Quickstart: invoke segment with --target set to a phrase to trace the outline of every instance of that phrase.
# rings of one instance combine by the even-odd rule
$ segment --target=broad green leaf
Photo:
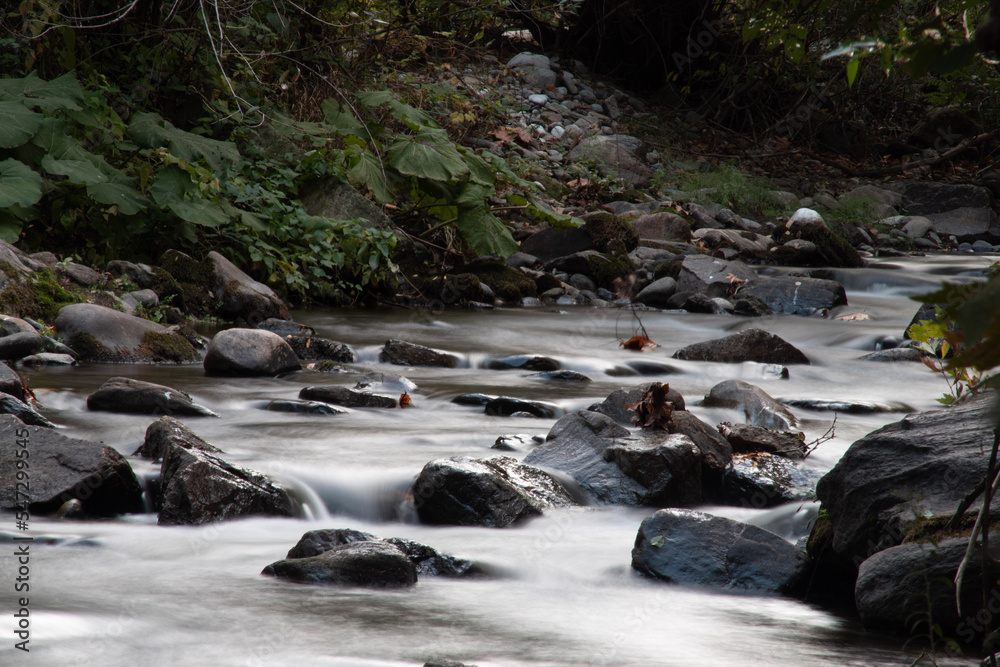
[[[650,543],[652,547],[660,548],[664,546],[665,542],[665,537],[662,535],[658,535],[651,538]]]
[[[354,151],[351,160],[354,164],[347,170],[348,180],[354,185],[363,185],[370,190],[378,202],[383,203],[387,201],[393,193],[390,187],[388,178],[383,165],[376,155],[367,151]]]
[[[857,75],[859,67],[859,62],[856,58],[852,58],[847,65],[846,71],[848,83],[849,87],[852,87],[855,79]]]
[[[229,217],[216,203],[206,200],[199,201],[182,201],[169,204],[168,206],[171,211],[183,220],[205,227],[218,227],[229,221]]]
[[[321,105],[325,120],[332,130],[340,134],[362,135],[364,127],[357,119],[354,115],[347,110],[342,109],[338,102],[334,99],[328,97]]]
[[[426,128],[438,128],[439,126],[436,120],[426,112],[417,109],[396,99],[390,91],[382,90],[380,91],[362,91],[357,94],[358,101],[367,106],[372,107],[385,106],[393,117],[402,122]]]
[[[59,118],[44,118],[41,127],[31,140],[32,144],[41,148],[47,153],[61,157],[74,146],[79,147],[81,143],[71,135],[71,126],[66,120]]]
[[[6,208],[13,205],[32,206],[42,198],[42,177],[25,164],[15,159],[8,159],[0,162],[0,208]]]
[[[414,135],[402,137],[388,149],[386,158],[389,164],[402,174],[430,180],[446,182],[457,181],[469,176],[470,170],[443,130],[424,128]]]
[[[547,222],[553,227],[558,229],[562,229],[581,226],[585,223],[580,219],[567,214],[561,214],[554,211],[545,203],[533,196],[529,202],[529,212],[541,219]]]
[[[465,161],[470,173],[470,180],[474,183],[486,186],[491,188],[495,186],[496,180],[496,171],[491,164],[472,151],[462,146],[456,145],[456,149]]]
[[[535,183],[526,180],[518,176],[510,167],[505,159],[488,151],[484,151],[480,157],[492,165],[497,172],[505,177],[509,183],[535,191],[539,188]]]
[[[73,70],[48,82],[41,80],[34,71],[22,78],[0,78],[0,99],[16,100],[25,106],[47,112],[62,110],[80,110],[84,95]]]
[[[92,161],[85,159],[57,158],[50,154],[44,157],[41,162],[42,168],[50,174],[65,176],[68,182],[89,186],[107,182],[108,178]]]
[[[192,181],[188,173],[177,165],[165,165],[156,171],[156,178],[149,190],[149,194],[158,205],[168,207],[172,205],[186,201],[188,195],[198,195],[198,188]]]
[[[207,164],[215,170],[221,169],[225,163],[237,164],[241,162],[241,155],[233,142],[218,141],[178,129],[154,112],[135,113],[129,126],[129,131],[136,142],[143,147],[150,148],[168,147],[171,154],[190,162],[203,158]]]
[[[473,251],[481,255],[498,254],[505,257],[518,251],[519,247],[506,225],[490,212],[483,197],[486,190],[483,186],[469,183],[465,186],[455,202],[459,205],[455,226]]]
[[[117,205],[120,213],[127,215],[133,215],[146,209],[148,200],[132,187],[122,183],[107,182],[87,187],[87,192],[95,201],[107,205]]]
[[[4,210],[0,210],[0,239],[9,243],[13,243],[17,241],[20,235],[23,225],[21,220]]]
[[[14,148],[27,142],[41,129],[44,119],[42,114],[32,111],[18,102],[8,101],[0,101],[0,148]]]

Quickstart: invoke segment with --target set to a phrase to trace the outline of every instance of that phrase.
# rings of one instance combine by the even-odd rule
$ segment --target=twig
[[[995,428],[994,433],[994,439],[985,479],[987,483],[983,496],[983,507],[979,513],[971,533],[965,554],[959,566],[954,579],[956,590],[955,596],[956,606],[959,616],[962,616],[961,595],[962,585],[966,568],[970,562],[976,546],[976,539],[980,531],[984,530],[984,520],[987,525],[991,504],[997,485],[997,477],[994,473],[995,469],[998,449],[1000,445],[1000,428]],[[984,568],[988,567],[990,559],[988,554],[983,550],[982,555]],[[988,579],[984,573],[984,584]]]
[[[803,459],[813,452],[820,445],[835,438],[836,437],[835,428],[838,414],[835,412],[833,422],[824,434],[806,446],[806,448],[803,453]]]

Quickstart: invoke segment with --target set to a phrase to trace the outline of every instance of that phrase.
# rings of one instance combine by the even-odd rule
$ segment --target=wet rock
[[[797,420],[791,412],[759,387],[741,380],[728,380],[714,386],[705,397],[703,404],[707,406],[733,408],[742,410],[748,423],[779,431],[792,431],[797,425]]]
[[[207,261],[211,263],[214,272],[212,290],[219,302],[216,312],[223,317],[248,323],[253,326],[268,318],[291,319],[287,306],[269,287],[253,279],[219,253],[212,251],[207,254]]]
[[[636,404],[649,389],[653,382],[648,382],[632,387],[622,387],[612,392],[604,401],[591,405],[588,410],[608,416],[617,423],[628,426],[634,425],[635,412],[624,406]],[[683,396],[674,388],[669,388],[666,398],[673,406],[674,411],[685,411],[685,404]]]
[[[219,332],[212,340],[205,355],[204,366],[206,373],[213,375],[254,376],[272,376],[301,369],[300,363],[292,348],[280,336],[264,330],[256,329],[230,329]]]
[[[810,315],[819,310],[828,309],[847,304],[847,299],[844,287],[835,281],[793,276],[767,276],[754,279],[740,288],[738,294],[742,297],[755,297],[764,302],[773,312],[800,315]]]
[[[677,290],[677,282],[672,278],[668,277],[664,277],[654,281],[641,290],[632,300],[652,307],[667,308],[669,300]]]
[[[966,642],[982,636],[983,625],[975,620],[993,612],[983,609],[982,564],[981,549],[975,549],[962,581],[962,616],[956,611],[954,578],[968,546],[968,537],[942,539],[936,543],[908,543],[876,553],[861,564],[854,593],[857,608],[866,629],[903,635],[913,635],[926,625],[928,617],[949,637],[961,628],[958,636]],[[994,587],[988,601],[989,609],[995,609],[1000,599]],[[994,559],[999,555],[994,547],[991,551]]]
[[[313,401],[281,400],[272,400],[264,406],[264,410],[275,412],[282,412],[300,414],[323,415],[332,415],[345,414],[346,411],[340,410],[326,403]]]
[[[866,361],[883,362],[916,361],[920,361],[925,355],[922,351],[914,347],[899,347],[876,351],[862,356],[861,359]]]
[[[158,287],[160,281],[153,268],[146,264],[138,263],[134,263],[122,260],[111,260],[107,266],[107,272],[117,278],[125,278],[130,282],[143,289]]]
[[[460,405],[484,406],[493,400],[500,397],[496,395],[476,393],[470,393],[458,396],[452,399],[451,402]]]
[[[373,587],[402,587],[415,585],[417,578],[416,568],[404,552],[396,546],[383,541],[360,541],[335,547],[318,556],[278,561],[265,567],[261,574],[307,583]]]
[[[710,249],[715,250],[719,248],[730,248],[740,253],[760,254],[766,252],[773,243],[772,238],[751,232],[728,229],[715,229],[703,228],[692,233],[692,238],[696,242],[700,242]]]
[[[415,383],[405,377],[381,372],[375,371],[364,374],[359,380],[354,388],[360,391],[372,393],[378,392],[399,394],[411,392],[415,391],[418,387]]]
[[[707,482],[714,483],[717,479],[727,468],[733,456],[733,451],[731,446],[725,438],[714,428],[689,411],[675,411],[668,429],[669,433],[686,435],[702,452],[703,476]]]
[[[256,325],[257,328],[269,331],[283,337],[290,336],[297,336],[310,337],[315,335],[315,330],[307,325],[303,325],[293,321],[275,318],[267,318]]]
[[[677,279],[677,292],[692,292],[703,293],[710,297],[723,296],[729,296],[735,288],[735,281],[751,281],[757,276],[745,263],[736,260],[730,261],[718,259],[704,255],[689,255],[684,258]]]
[[[122,296],[122,301],[129,307],[134,310],[140,306],[148,309],[152,309],[159,305],[159,298],[155,291],[148,289],[144,289],[127,293]]]
[[[508,451],[518,451],[530,449],[544,441],[543,437],[537,439],[529,434],[512,434],[508,435],[503,435],[499,436],[491,447],[493,449]]]
[[[454,368],[458,365],[458,358],[453,355],[437,351],[427,347],[397,340],[388,340],[380,353],[380,362],[406,366],[426,366]]]
[[[100,281],[101,275],[96,271],[90,267],[72,262],[69,262],[60,266],[58,270],[60,274],[71,280],[77,284],[87,288],[92,287]]]
[[[17,496],[15,483],[18,457],[15,452],[25,450],[30,452],[30,511],[34,516],[54,513],[68,500],[76,498],[81,502],[86,515],[90,517],[104,517],[143,511],[142,487],[125,458],[114,449],[98,443],[65,437],[53,429],[36,426],[27,426],[13,415],[0,415],[0,437],[6,445],[0,448],[0,478],[11,482],[0,485],[0,509],[11,510],[20,507],[24,498]]]
[[[728,504],[758,509],[813,498],[816,483],[820,477],[818,473],[810,469],[798,466],[785,458],[767,453],[735,455],[730,467],[723,476],[718,501]]]
[[[685,585],[695,585],[758,593],[796,594],[806,574],[806,554],[773,533],[754,526],[692,510],[663,509],[646,518],[641,524],[632,553],[632,568],[662,580]]]
[[[933,224],[936,232],[942,236],[953,236],[960,241],[972,243],[977,240],[987,240],[996,242],[1000,236],[1000,227],[996,212],[989,208],[959,208],[945,212],[930,214],[926,216]]]
[[[18,373],[5,364],[0,362],[0,392],[11,395],[20,400],[23,400],[25,395],[24,390],[24,382]]]
[[[781,399],[782,403],[790,407],[821,411],[827,411],[844,412],[852,414],[870,414],[890,412],[914,412],[912,408],[905,404],[897,402],[887,402],[840,400],[810,399]]]
[[[544,357],[527,355],[517,355],[500,358],[489,358],[484,361],[484,367],[493,370],[506,370],[515,369],[537,371],[555,371],[561,368],[559,362],[548,357]]]
[[[555,404],[538,401],[531,401],[510,397],[500,396],[491,400],[485,404],[485,414],[493,416],[511,416],[517,413],[527,413],[536,417],[548,419],[554,418],[563,411]]]
[[[105,363],[123,362],[127,363],[156,362],[193,362],[200,358],[187,339],[159,324],[98,305],[81,303],[68,305],[60,309],[55,324],[57,331],[82,361]]]
[[[809,359],[799,350],[779,337],[760,329],[748,329],[723,338],[690,345],[675,352],[672,358],[700,361],[708,361],[730,363],[739,363],[750,361],[768,364],[810,364]]]
[[[570,370],[555,370],[551,371],[536,373],[526,376],[531,379],[553,382],[586,383],[592,382],[591,378],[579,372]]]
[[[41,335],[33,330],[29,332],[22,332],[14,333],[0,337],[0,360],[16,360],[39,352],[43,346],[43,340]]]
[[[638,482],[650,492],[643,500],[643,504],[661,507],[690,507],[702,503],[702,452],[687,436],[680,434],[662,435],[658,433],[642,431],[636,442],[626,442],[607,446],[601,454],[604,459],[615,464],[624,474]]]
[[[301,361],[329,360],[340,363],[354,363],[359,359],[352,349],[346,344],[319,337],[299,335],[287,335],[282,336]]]
[[[629,373],[620,373],[620,375],[629,375],[636,374],[640,376],[650,376],[661,377],[672,375],[678,375],[682,373],[677,367],[660,362],[644,359],[637,359],[625,362],[624,367],[628,369]],[[675,392],[670,400],[680,399],[680,408],[675,405],[676,409],[683,409],[683,399],[679,393]],[[608,375],[615,375],[617,374],[608,371]],[[621,366],[616,369],[621,371]]]
[[[194,402],[188,394],[166,386],[123,377],[111,377],[99,389],[88,397],[87,404],[89,410],[137,414],[149,414],[203,416],[219,416],[211,410]]]
[[[342,386],[332,385],[323,386],[312,386],[303,388],[298,395],[300,399],[312,400],[324,402],[351,408],[397,408],[397,399],[366,392],[358,392]]]
[[[23,366],[30,367],[53,366],[74,366],[78,363],[74,357],[68,354],[63,354],[44,352],[22,358],[18,363]]]
[[[505,456],[496,456],[485,459],[474,459],[466,457],[434,460],[424,466],[413,486],[414,502],[420,522],[436,525],[474,525],[492,527],[505,527],[541,513],[546,509],[576,504],[564,487],[549,474]]]
[[[386,542],[399,548],[415,565],[418,575],[456,577],[479,574],[483,571],[471,561],[443,554],[428,546],[414,541],[396,537],[381,539],[372,534],[350,529],[309,530],[288,553],[286,559],[294,559],[315,557],[346,544],[364,541],[373,542]]]
[[[544,227],[524,240],[521,245],[521,253],[526,253],[544,262],[548,262],[557,258],[592,249],[593,245],[591,237],[581,228],[557,229],[550,227]]]
[[[767,303],[758,297],[747,294],[738,293],[733,299],[734,310],[733,315],[752,317],[762,317],[774,314],[774,311],[769,307]]]
[[[217,456],[198,449],[169,445],[163,455],[160,474],[160,508],[158,520],[159,525],[197,525],[249,516],[295,516],[295,510],[291,499],[286,492],[269,481],[264,475],[230,464]]]
[[[0,413],[13,415],[26,424],[45,427],[54,427],[55,425],[29,405],[21,400],[10,394],[2,393],[0,396]]]
[[[830,518],[832,534],[830,545],[835,553],[856,567],[872,554],[901,543],[905,534],[915,523],[937,516],[951,516],[967,493],[985,476],[995,420],[989,415],[996,397],[987,392],[953,407],[908,415],[900,421],[885,426],[854,442],[835,467],[819,481],[816,492]]]
[[[806,446],[804,439],[790,433],[782,432],[751,424],[732,424],[725,422],[719,425],[719,431],[732,447],[733,452],[740,454],[766,453],[791,459],[800,459],[804,458]]]
[[[207,442],[178,420],[169,416],[163,416],[149,425],[146,431],[143,444],[133,455],[155,460],[161,460],[165,453],[176,447],[206,452],[212,454],[222,454],[222,450]]]

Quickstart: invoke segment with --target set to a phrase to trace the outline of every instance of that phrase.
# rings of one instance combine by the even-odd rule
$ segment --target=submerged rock
[[[326,415],[332,415],[345,414],[346,411],[338,409],[324,402],[310,401],[282,400],[272,400],[264,406],[264,410],[275,412],[283,412],[301,414]]]
[[[561,367],[559,362],[548,357],[544,357],[527,355],[518,355],[499,358],[489,358],[484,363],[485,368],[493,370],[508,370],[515,369],[537,371],[558,371]]]
[[[252,376],[273,376],[301,369],[298,358],[287,342],[277,335],[261,329],[227,329],[216,334],[209,345],[204,361],[206,373],[217,375]]]
[[[775,534],[754,526],[696,511],[679,509],[663,509],[646,518],[640,526],[632,553],[632,567],[641,572],[666,581],[680,584],[705,586],[757,593],[795,594],[803,582],[806,572],[806,554]]]
[[[143,511],[142,488],[127,460],[113,448],[95,442],[65,437],[53,429],[26,425],[13,415],[0,415],[0,436],[5,444],[0,450],[0,477],[6,482],[0,485],[0,509],[12,510],[21,508],[25,498],[24,489],[20,494],[14,482],[18,468],[18,451],[29,451],[30,466],[29,510],[34,516],[54,513],[68,500],[79,499],[86,517],[105,517]]]
[[[690,345],[675,352],[673,358],[679,359],[733,363],[752,361],[767,364],[810,364],[809,360],[801,351],[775,335],[759,329],[749,329],[723,338]]]
[[[543,513],[545,509],[576,504],[565,488],[548,473],[505,456],[494,456],[483,460],[463,457],[433,460],[424,466],[413,486],[414,503],[420,522],[438,525],[475,525],[491,527],[505,527]]]
[[[741,380],[728,380],[714,386],[702,403],[707,406],[732,408],[743,410],[747,423],[783,432],[792,431],[797,425],[797,420],[791,412],[759,387]]]
[[[307,583],[376,587],[402,587],[415,585],[417,578],[416,567],[403,551],[396,546],[383,541],[358,541],[334,547],[318,556],[277,561],[265,567],[261,574]]]
[[[99,389],[88,397],[87,404],[89,410],[137,414],[151,414],[201,416],[219,416],[211,410],[194,402],[188,394],[166,386],[124,377],[111,377]]]
[[[562,409],[557,405],[540,401],[530,401],[511,397],[501,396],[492,399],[485,404],[485,414],[493,416],[511,416],[524,413],[541,418],[553,418],[562,413]]]

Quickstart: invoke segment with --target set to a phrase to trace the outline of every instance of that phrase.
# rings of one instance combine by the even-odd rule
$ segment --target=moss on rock
[[[683,265],[683,259],[673,259],[661,263],[656,266],[654,270],[654,280],[666,277],[672,278],[676,280],[679,276]]]
[[[50,268],[44,268],[19,279],[12,280],[0,295],[0,308],[4,313],[36,319],[46,322],[54,321],[60,308],[66,305],[86,301],[85,294],[79,290],[69,289],[60,285],[58,278]]]
[[[182,363],[199,361],[200,357],[187,339],[180,335],[170,332],[148,332],[143,335],[139,349],[140,354],[146,361]]]
[[[524,297],[537,297],[537,288],[534,280],[518,269],[508,266],[503,260],[488,258],[481,258],[466,267],[468,272],[477,276],[479,280],[489,286],[496,296],[510,303],[517,303]]]
[[[104,345],[89,333],[78,332],[71,335],[66,343],[73,351],[77,353],[79,360],[84,361],[102,363],[111,363],[122,360],[115,353]]]
[[[614,291],[616,279],[624,280],[636,269],[630,260],[619,256],[599,255],[589,255],[588,260],[589,273],[598,286]]]
[[[590,236],[594,248],[600,252],[616,255],[625,255],[639,246],[639,236],[635,229],[626,221],[621,218],[610,213],[601,212],[588,217],[583,229]]]

